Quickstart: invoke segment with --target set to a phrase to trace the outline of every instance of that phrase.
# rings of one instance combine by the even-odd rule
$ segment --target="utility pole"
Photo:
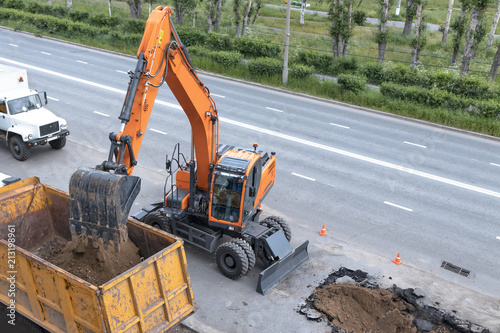
[[[285,33],[285,37],[284,58],[283,75],[282,82],[283,86],[287,86],[288,76],[288,55],[289,47],[290,25],[290,20],[291,4],[292,0],[288,0],[287,3],[286,25]]]

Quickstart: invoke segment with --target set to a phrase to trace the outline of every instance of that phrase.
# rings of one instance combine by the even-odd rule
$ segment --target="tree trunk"
[[[495,55],[491,69],[489,74],[489,78],[493,81],[495,81],[497,73],[500,66],[500,44]]]
[[[472,47],[474,42],[474,34],[478,25],[479,21],[479,16],[480,12],[477,6],[474,6],[472,9],[471,16],[468,29],[466,34],[466,38],[462,60],[461,70],[460,75],[465,76],[468,74],[469,69],[470,65],[470,61],[472,60],[474,51]]]
[[[336,17],[335,17],[338,10],[338,2],[337,0],[333,0],[332,7],[332,36],[333,46],[332,44],[333,50],[333,55],[335,59],[338,55],[339,51],[339,46],[338,35],[336,32],[337,29],[336,24]]]
[[[419,57],[421,49],[420,41],[421,33],[420,25],[422,24],[422,17],[423,9],[422,11],[423,4],[422,6],[422,1],[419,1],[417,5],[416,20],[414,30],[415,46],[412,50],[411,55],[411,68],[415,68],[418,64]]]
[[[454,66],[457,60],[460,47],[460,42],[462,38],[462,30],[460,29],[456,31],[457,35],[456,36],[456,42],[454,46],[452,58],[450,66]],[[463,21],[465,18],[467,10],[467,6],[463,2],[462,4],[460,16],[460,20]]]
[[[142,0],[128,0],[128,2],[131,18],[137,19],[135,18],[140,18],[142,11]]]
[[[261,9],[263,5],[262,2],[262,0],[257,0],[256,3],[256,9],[252,22],[252,24],[256,24],[255,23],[257,19]]]
[[[214,23],[214,29],[217,30],[218,30],[220,24],[222,13],[222,1],[224,0],[217,0],[216,11],[216,15]]]
[[[409,36],[411,32],[413,19],[414,17],[414,5],[413,0],[407,0],[406,5],[406,19],[403,31],[403,36]],[[384,2],[384,7],[385,5],[385,0]]]
[[[490,32],[486,48],[487,50],[491,49],[495,33],[496,29],[500,16],[500,0],[499,2],[495,16],[493,22]]]
[[[352,6],[353,0],[347,0],[349,1],[348,8],[348,30],[349,36],[352,29]],[[342,52],[343,57],[346,57],[347,56],[349,43],[348,37],[346,37],[344,41],[343,54]]]
[[[338,34],[338,52],[336,56],[339,57],[342,53],[343,55],[344,41],[344,37],[342,31],[343,24],[344,18],[344,13],[343,0],[338,0],[339,19],[340,27]]]
[[[47,4],[50,6],[52,6],[52,0],[47,0]]]
[[[301,8],[300,19],[300,24],[303,25],[304,23],[304,17],[306,5],[306,0],[302,0]]]
[[[183,24],[184,11],[184,7],[180,4],[175,4],[174,10],[175,18],[175,24],[180,26],[181,25]]]
[[[384,0],[382,10],[382,17],[380,21],[380,33],[384,35],[385,35],[387,31],[387,21],[389,6],[389,0]],[[378,54],[377,61],[378,63],[382,63],[384,59],[386,44],[386,37],[384,36],[384,40],[378,42]]]
[[[252,6],[252,0],[248,0],[248,5],[245,11],[242,28],[241,34],[242,38],[245,34],[246,29],[248,20],[248,15],[249,17],[250,10]]]
[[[451,18],[453,8],[454,0],[449,0],[448,12],[447,13],[445,24],[443,32],[442,42],[441,43],[443,47],[446,45],[447,37],[449,29]]]
[[[235,23],[235,35],[236,37],[240,37],[240,27],[241,15],[240,10],[241,0],[234,0],[233,5],[234,5]]]
[[[71,10],[72,8],[72,0],[67,0],[66,2],[67,8]]]
[[[212,30],[213,23],[212,18],[212,9],[213,3],[212,5],[212,0],[207,0],[206,8],[207,10],[207,18],[208,32],[211,32]]]

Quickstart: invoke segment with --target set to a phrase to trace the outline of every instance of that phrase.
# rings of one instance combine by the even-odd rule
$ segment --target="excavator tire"
[[[248,269],[247,274],[253,268],[256,262],[256,258],[255,253],[249,243],[245,240],[236,238],[237,239],[233,239],[233,241],[242,247],[246,254],[248,259]]]
[[[172,234],[172,229],[169,218],[163,215],[158,211],[153,211],[146,216],[144,220],[145,223],[152,226]]]
[[[215,253],[215,260],[222,274],[231,279],[236,280],[245,275],[248,271],[248,257],[243,248],[237,243],[233,241],[231,241],[220,244]]]
[[[282,230],[288,242],[290,242],[292,235],[291,229],[288,224],[285,220],[279,217],[275,216],[269,216],[271,217],[267,217],[259,222],[259,224],[266,226],[270,228],[277,228]]]

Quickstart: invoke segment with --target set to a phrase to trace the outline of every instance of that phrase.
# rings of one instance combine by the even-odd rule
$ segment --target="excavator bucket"
[[[70,200],[70,228],[73,237],[80,236],[87,240],[87,236],[92,236],[94,243],[102,239],[106,247],[110,240],[114,242],[115,250],[119,252],[119,244],[128,239],[126,221],[132,204],[140,190],[140,178],[135,176],[121,175],[89,168],[78,168],[71,176],[69,188]]]
[[[257,292],[264,295],[276,285],[285,279],[292,272],[306,261],[310,258],[309,257],[307,249],[309,241],[305,241],[299,246],[293,250],[289,251],[270,266],[260,273],[257,286]],[[285,242],[290,246],[283,234],[283,237],[276,237],[267,243],[274,252],[279,252],[285,250]],[[273,236],[277,235],[279,233],[275,233]]]

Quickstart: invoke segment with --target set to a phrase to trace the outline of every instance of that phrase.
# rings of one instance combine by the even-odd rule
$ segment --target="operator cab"
[[[234,148],[225,151],[217,164],[213,173],[210,213],[209,221],[213,222],[226,224],[228,228],[233,229],[232,226],[239,227],[243,227],[246,221],[253,211],[256,205],[255,199],[259,188],[262,165],[260,155],[253,152],[241,149],[235,150]]]

